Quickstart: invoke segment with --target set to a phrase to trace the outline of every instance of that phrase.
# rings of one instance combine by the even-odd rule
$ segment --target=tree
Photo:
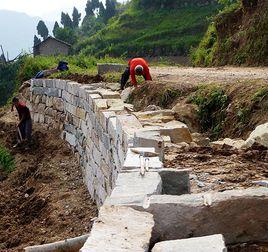
[[[68,28],[72,29],[73,27],[73,22],[68,13],[66,13],[62,12],[61,15],[61,24],[62,24],[64,28]]]
[[[81,20],[81,12],[80,14],[75,6],[73,9],[72,18],[73,16],[73,27],[76,28],[78,27]]]
[[[104,18],[105,23],[107,23],[109,19],[116,15],[116,4],[117,4],[116,0],[106,0],[106,8]]]
[[[100,4],[99,0],[88,0],[86,6],[85,10],[86,14],[86,16],[93,16],[96,9],[98,9]]]
[[[77,41],[77,36],[75,32],[76,31],[68,27],[66,28],[58,28],[55,32],[55,38],[59,39],[72,45],[73,44]]]
[[[35,34],[34,37],[34,46],[35,46],[41,42],[40,38],[38,38]]]
[[[104,22],[105,14],[106,11],[102,2],[100,2],[99,9],[98,17],[100,17]]]
[[[55,37],[56,31],[59,27],[60,29],[60,27],[57,21],[56,21],[54,25],[53,32],[54,37]]]
[[[48,36],[49,32],[47,27],[44,22],[45,21],[40,20],[37,26],[37,31],[39,36],[40,35],[43,39],[44,41]]]

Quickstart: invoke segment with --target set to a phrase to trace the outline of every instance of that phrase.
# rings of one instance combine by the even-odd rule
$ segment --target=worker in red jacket
[[[129,78],[130,75],[131,77],[131,82],[134,86],[138,86],[137,85],[136,75],[143,76],[146,81],[148,80],[152,80],[152,78],[150,74],[148,63],[142,58],[134,58],[128,62],[128,66],[125,71],[122,75],[121,82],[121,89],[123,90]]]
[[[27,141],[27,143],[28,145],[31,139],[32,129],[32,122],[30,113],[29,109],[26,105],[25,103],[18,101],[20,100],[16,97],[14,97],[12,101],[12,112],[15,106],[19,116],[19,122],[17,125],[17,144],[13,147],[17,147],[20,144]]]

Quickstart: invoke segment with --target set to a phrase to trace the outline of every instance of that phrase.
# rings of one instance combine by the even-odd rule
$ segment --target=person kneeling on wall
[[[151,80],[152,80],[152,78],[150,74],[149,67],[148,63],[142,58],[134,58],[128,62],[128,66],[125,71],[122,75],[121,80],[121,90],[123,90],[129,78],[130,75],[131,77],[131,82],[136,88],[137,84],[136,75],[141,76],[143,76],[146,81]]]

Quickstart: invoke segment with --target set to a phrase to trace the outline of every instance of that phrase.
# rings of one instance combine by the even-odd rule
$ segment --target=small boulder
[[[247,147],[251,147],[252,145],[256,143],[263,146],[268,148],[268,121],[267,123],[257,126],[255,130],[251,133],[249,137],[246,141],[246,145]]]
[[[227,138],[225,138],[225,139],[217,141],[210,143],[211,147],[215,147],[215,148],[219,147],[218,148],[223,146],[226,145],[236,149],[243,149],[241,148],[245,147],[245,141],[241,139],[236,139],[238,140]]]

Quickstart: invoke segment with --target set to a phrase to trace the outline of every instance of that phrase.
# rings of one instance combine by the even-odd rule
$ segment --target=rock
[[[164,127],[160,129],[160,134],[166,136],[170,136],[171,140],[171,142],[176,144],[182,142],[191,143],[193,140],[191,136],[190,132],[187,126],[183,123],[176,121],[173,121],[166,123]]]
[[[245,145],[245,141],[240,139],[234,140],[235,139],[226,138],[225,139],[217,141],[210,143],[211,146],[214,147],[218,148],[224,146],[222,145],[226,145],[236,149],[240,149],[244,147]]]
[[[190,104],[183,104],[179,102],[179,103],[175,105],[172,109],[172,110],[175,114],[175,119],[179,121],[184,122],[188,126],[190,130],[194,132],[199,131],[200,126],[199,125],[199,121],[197,111],[198,113],[198,108],[196,105]]]
[[[98,218],[94,223],[88,239],[80,251],[81,252],[99,252],[103,251],[108,252],[124,252],[128,251],[143,252],[148,252],[151,235],[154,224],[153,216],[150,214],[145,212],[141,212],[125,207],[120,207],[107,206],[101,207]]]
[[[261,181],[254,181],[253,183],[257,185],[263,186],[268,188],[268,180],[263,180]]]
[[[150,105],[146,107],[144,111],[157,111],[162,109],[158,106],[154,105]]]
[[[255,130],[251,133],[249,137],[246,141],[246,145],[247,147],[251,147],[254,143],[256,143],[263,146],[268,148],[268,121],[267,123],[257,126]]]
[[[97,63],[98,73],[100,75],[101,75],[111,72],[118,72],[123,73],[126,67],[126,65],[122,64],[112,63],[108,63],[100,64],[102,63]]]
[[[193,142],[195,142],[197,145],[202,146],[209,146],[210,142],[210,139],[207,137],[206,137],[199,133],[192,133],[191,136],[192,134]]]
[[[187,239],[175,240],[160,242],[155,245],[152,251],[153,252],[180,252],[178,251],[185,252],[227,252],[227,247],[226,249],[224,239],[221,234],[217,234],[217,235],[206,236]]]
[[[227,244],[233,244],[253,241],[260,242],[264,242],[268,240],[267,226],[262,224],[267,223],[268,217],[267,205],[268,203],[268,189],[262,187],[258,188],[253,188],[238,190],[233,190],[222,192],[211,192],[211,206],[204,206],[204,194],[194,194],[177,196],[161,195],[154,195],[150,197],[149,204],[147,211],[153,214],[156,224],[154,228],[153,242],[161,237],[161,240],[166,240],[183,239],[192,236],[196,237],[211,233],[222,233],[225,239]]]
[[[136,87],[129,87],[125,89],[121,92],[121,99],[124,101],[122,102],[126,102],[128,99],[130,95],[133,91],[135,88]]]
[[[110,197],[111,200],[115,198],[131,197],[137,195],[144,195],[144,196],[148,195],[161,194],[162,190],[162,181],[160,175],[156,172],[146,172],[145,176],[141,176],[139,172],[132,172],[130,173],[120,173],[117,178],[115,187]]]
[[[176,120],[175,119],[174,114],[171,110],[156,110],[158,111],[154,111],[138,112],[134,113],[139,120],[140,120],[143,125],[152,125],[156,124],[160,126],[163,125],[160,123],[165,123]]]

